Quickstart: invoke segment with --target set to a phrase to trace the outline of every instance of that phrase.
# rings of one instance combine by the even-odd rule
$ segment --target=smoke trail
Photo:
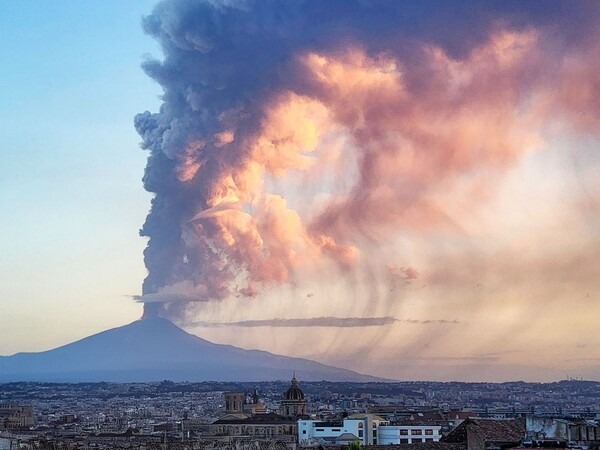
[[[435,197],[460,181],[474,186],[513,165],[520,156],[540,146],[539,118],[559,109],[567,115],[576,110],[574,122],[582,128],[595,128],[595,97],[551,96],[554,81],[571,77],[592,88],[597,82],[589,70],[564,72],[559,65],[546,63],[561,57],[546,41],[548,31],[558,24],[574,23],[560,45],[579,47],[599,10],[593,3],[579,2],[566,10],[557,2],[546,2],[543,11],[522,2],[493,2],[475,7],[470,3],[371,1],[348,0],[283,2],[274,0],[212,1],[175,0],[161,2],[143,22],[144,30],[161,43],[165,59],[146,61],[143,69],[164,88],[163,103],[158,113],[145,112],[135,117],[135,126],[149,155],[143,182],[154,198],[140,235],[150,238],[143,257],[149,273],[143,285],[144,314],[182,317],[190,303],[225,299],[233,295],[253,297],[270,284],[290,283],[325,272],[341,275],[365,265],[386,273],[392,285],[406,284],[418,277],[420,268],[410,268],[410,258],[397,265],[375,256],[372,248],[385,244],[388,234],[398,230],[451,229],[455,226]],[[288,179],[300,180],[305,197],[276,186]],[[544,101],[533,106],[529,102],[538,92]]]

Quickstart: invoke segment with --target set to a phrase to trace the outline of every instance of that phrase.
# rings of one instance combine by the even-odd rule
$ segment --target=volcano
[[[14,355],[0,357],[0,381],[34,381],[79,382],[105,381],[112,382],[144,382],[165,380],[180,381],[256,381],[288,380],[293,370],[301,380],[312,381],[324,380],[333,381],[383,381],[378,378],[343,369],[325,365],[310,360],[283,356],[257,350],[248,350],[228,345],[215,344],[185,331],[166,319],[154,318],[135,321],[130,324],[98,333],[75,342],[47,351],[35,353],[18,353]]]

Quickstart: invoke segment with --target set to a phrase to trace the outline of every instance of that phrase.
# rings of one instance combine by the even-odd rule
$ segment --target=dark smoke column
[[[143,112],[135,117],[135,128],[142,138],[141,146],[150,153],[143,180],[145,189],[154,194],[150,211],[139,234],[149,238],[143,257],[149,274],[143,284],[144,318],[159,316],[182,317],[189,301],[207,301],[221,299],[228,295],[233,275],[243,269],[226,264],[226,254],[210,240],[218,230],[211,217],[192,221],[197,214],[218,203],[223,193],[223,179],[245,163],[247,142],[256,131],[261,116],[260,103],[248,102],[249,92],[259,93],[261,85],[270,79],[264,71],[272,69],[272,64],[252,64],[251,68],[242,67],[249,62],[240,61],[239,54],[260,54],[262,44],[240,32],[236,43],[230,42],[231,36],[222,19],[229,16],[233,21],[248,22],[255,20],[253,10],[218,6],[211,2],[168,1],[158,4],[153,13],[143,20],[144,31],[161,43],[165,61],[148,60],[143,66],[147,74],[161,84],[164,92],[162,105],[158,113]],[[185,286],[191,293],[170,297],[164,287]]]
[[[140,235],[149,237],[148,245],[144,252],[144,261],[149,273],[143,284],[143,295],[156,294],[160,288],[174,281],[174,276],[183,258],[180,223],[182,219],[182,207],[175,201],[176,196],[174,170],[174,163],[161,152],[160,148],[155,149],[157,144],[149,137],[144,136],[145,130],[158,131],[157,115],[153,116],[146,112],[137,116],[135,120],[136,128],[144,138],[142,145],[150,150],[146,172],[143,178],[145,189],[156,194],[152,201],[151,208],[143,227],[140,231]],[[163,305],[159,303],[144,303],[143,319],[160,316],[163,311]]]
[[[202,272],[198,255],[194,255],[191,249],[186,248],[183,236],[186,227],[195,210],[203,207],[202,179],[183,187],[177,177],[176,161],[163,152],[167,147],[164,137],[173,131],[170,125],[176,118],[171,119],[163,112],[167,109],[165,104],[159,114],[142,113],[135,117],[136,128],[143,138],[142,147],[151,151],[143,180],[146,190],[155,193],[150,211],[139,235],[149,237],[148,245],[144,252],[144,261],[149,273],[143,284],[143,297],[159,293],[161,288],[188,279],[194,279],[194,264],[196,268],[196,276]],[[165,300],[158,302],[145,302],[143,318],[148,318],[177,313],[174,311],[167,311]],[[183,108],[181,115],[194,113]],[[165,94],[165,100],[169,97],[168,89]],[[166,120],[167,125],[162,124]]]

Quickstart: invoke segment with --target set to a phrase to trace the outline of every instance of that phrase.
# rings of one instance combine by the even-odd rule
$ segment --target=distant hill
[[[228,345],[215,344],[186,332],[166,319],[155,318],[136,321],[124,326],[108,330],[51,350],[37,353],[20,353],[10,356],[0,356],[0,381],[49,381],[72,382],[95,381],[127,382],[138,381],[142,382],[163,380],[182,381],[255,381],[288,380],[294,370],[299,379],[307,381],[382,381],[382,379],[322,364],[306,359],[287,357],[257,350],[247,350]]]

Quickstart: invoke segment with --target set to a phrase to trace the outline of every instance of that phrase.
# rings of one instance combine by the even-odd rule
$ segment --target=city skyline
[[[599,110],[600,8],[595,2],[494,2],[474,8],[471,2],[422,2],[418,7],[396,2],[245,2],[198,2],[178,0],[125,5],[115,2],[87,5],[65,1],[51,8],[35,1],[24,7],[7,3],[0,6],[4,71],[0,83],[11,87],[0,102],[6,149],[0,157],[1,266],[5,278],[0,283],[0,354],[46,350],[140,318],[160,316],[209,341],[303,358],[390,379],[493,381],[511,380],[548,381],[574,376],[600,380],[600,339],[595,331],[600,309],[600,114]],[[144,225],[153,194],[159,195]]]

